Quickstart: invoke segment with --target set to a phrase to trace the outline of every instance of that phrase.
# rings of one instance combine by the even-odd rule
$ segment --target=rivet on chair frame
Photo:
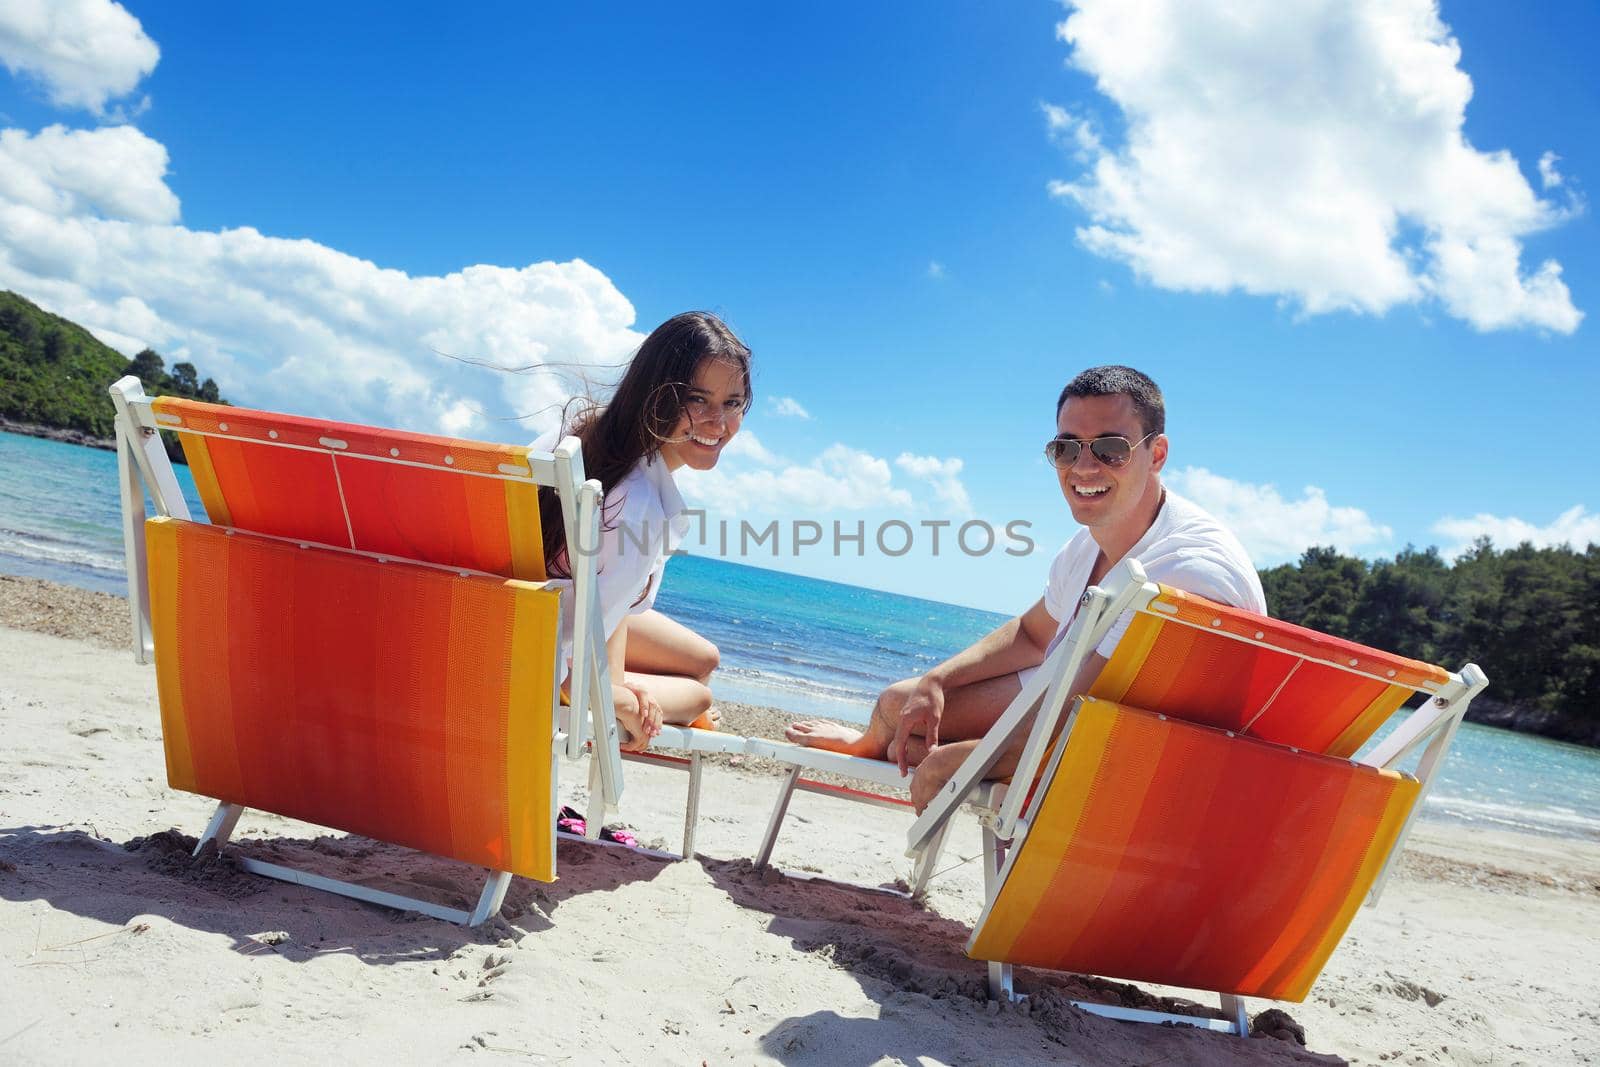
[[[446,465],[453,465],[455,461],[452,455],[447,455],[443,458]]]
[[[1350,666],[1354,667],[1358,665],[1358,660],[1354,658],[1349,661]]]
[[[1257,630],[1254,635],[1255,639],[1259,640],[1264,638],[1264,632]]]
[[[1392,678],[1396,676],[1396,672],[1393,668],[1387,671],[1387,677]]]
[[[394,448],[392,447],[389,451],[390,456],[393,457],[398,458],[400,454],[399,448]]]
[[[1235,738],[1236,734],[1232,731],[1225,731],[1227,738]]]
[[[218,427],[219,431],[223,432],[227,432],[229,428],[228,424],[224,422],[225,423],[218,423]]]
[[[269,430],[268,435],[270,439],[276,439],[280,436],[276,430]]]
[[[1220,628],[1222,624],[1222,620],[1219,618],[1214,618],[1211,623],[1212,627],[1216,628]]]

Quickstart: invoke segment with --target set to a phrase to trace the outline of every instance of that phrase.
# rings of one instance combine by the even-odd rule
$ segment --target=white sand
[[[1322,1062],[1526,1064],[1594,1062],[1600,1049],[1600,845],[1423,825],[1379,909],[1362,911],[1307,1003],[1278,1005],[1304,1026],[1311,1053],[1290,1042],[1112,1023],[1070,1009],[1062,997],[1088,984],[1065,976],[1020,975],[1019,985],[1035,994],[1030,1011],[995,1010],[982,999],[983,967],[959,951],[982,900],[975,862],[938,878],[925,911],[894,897],[752,871],[749,864],[777,786],[773,777],[718,766],[707,771],[697,862],[664,863],[621,851],[562,843],[557,885],[515,881],[501,917],[473,931],[190,861],[175,834],[198,834],[213,803],[165,787],[153,674],[120,652],[76,640],[0,627],[0,1064],[198,1062],[501,1060],[534,1063],[1064,1063],[1160,1064]],[[476,891],[471,869],[252,812],[241,824],[241,847],[326,873],[363,877],[460,905]],[[800,795],[778,846],[778,863],[872,884],[903,876],[904,815]],[[681,830],[684,776],[629,763],[623,819],[672,848]],[[975,821],[953,833],[949,863],[977,852]],[[582,768],[563,763],[563,795],[581,797]]]

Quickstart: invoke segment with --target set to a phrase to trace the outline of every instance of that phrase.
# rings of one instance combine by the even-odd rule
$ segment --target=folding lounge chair
[[[491,873],[471,913],[246,858],[241,865],[257,873],[476,926],[498,910],[512,873],[553,881],[557,752],[578,756],[588,735],[597,738],[591,833],[622,794],[621,772],[591,557],[580,557],[572,582],[544,581],[537,495],[540,485],[558,490],[568,542],[593,543],[598,524],[599,484],[584,480],[576,440],[568,438],[553,454],[144,395],[136,377],[113,385],[134,653],[139,662],[155,661],[170,785],[220,800],[200,843],[225,844],[247,806],[486,866]],[[210,522],[192,522],[157,431],[177,431]],[[575,614],[571,707],[559,706],[556,656],[562,611]],[[159,514],[145,521],[146,492]]]
[[[988,962],[993,995],[1010,998],[1012,963],[1221,993],[1222,1021],[1079,1002],[1085,1010],[1119,1019],[1187,1024],[1247,1035],[1244,996],[1302,1001],[1364,898],[1373,905],[1471,700],[1488,682],[1475,664],[1453,673],[1146,582],[1141,568],[1131,560],[1114,573],[1110,589],[1090,588],[1068,635],[1039,675],[1049,679],[1013,782],[1038,782],[1033,790],[1013,789],[984,824],[986,905],[966,949]],[[935,845],[964,794],[981,781],[1033,707],[1020,697],[907,835],[911,855]],[[1057,736],[1070,681],[1124,609],[1136,615],[1088,695],[1076,697]],[[1351,758],[1404,701],[1419,692],[1428,700],[1360,761]],[[1421,748],[1414,775],[1397,768]]]

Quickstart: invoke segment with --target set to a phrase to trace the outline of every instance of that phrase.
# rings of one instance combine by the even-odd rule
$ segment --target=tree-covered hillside
[[[45,311],[14,292],[0,290],[0,417],[27,428],[72,431],[105,444],[112,440],[114,411],[107,387],[125,374],[137,374],[150,395],[174,395],[224,403],[212,378],[201,379],[193,363],[179,362],[168,372],[160,355],[147,348],[130,361],[78,325]]]
[[[1392,560],[1363,561],[1328,548],[1309,548],[1298,561],[1261,572],[1272,614],[1315,629],[1456,670],[1468,661],[1479,663],[1491,681],[1488,690],[1474,704],[1469,718],[1584,744],[1600,745],[1600,546],[1540,548],[1527,544],[1499,552],[1484,538],[1450,564],[1435,549],[1405,549]]]

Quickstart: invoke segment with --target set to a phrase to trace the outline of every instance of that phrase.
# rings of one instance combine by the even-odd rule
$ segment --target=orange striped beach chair
[[[598,529],[599,483],[585,480],[576,439],[566,439],[551,453],[145,395],[131,375],[113,385],[134,655],[155,663],[169,784],[220,801],[198,845],[225,845],[245,808],[256,808],[483,866],[489,873],[475,908],[462,910],[244,857],[239,862],[252,872],[474,926],[498,912],[512,874],[554,881],[557,754],[576,756],[595,738],[591,834],[622,793],[617,734],[595,593],[594,559],[581,553],[572,581],[545,580],[537,491],[552,485],[560,498],[568,543],[593,544]],[[210,522],[191,518],[157,430],[176,431]],[[563,707],[557,690],[565,665],[556,663],[563,611],[575,613],[571,702]],[[146,493],[157,514],[146,519]]]
[[[1066,640],[908,834],[909,855],[936,846],[956,809],[995,763],[1006,741],[1037,710],[1014,780],[1017,785],[983,816],[986,903],[966,951],[988,962],[992,995],[1010,999],[1014,964],[1220,993],[1223,1020],[1078,1002],[1087,1011],[1129,1021],[1171,1022],[1248,1035],[1246,996],[1303,1001],[1364,899],[1373,904],[1471,700],[1488,682],[1476,664],[1454,673],[1147,582],[1137,561],[1126,561],[1103,588],[1089,588]],[[1126,610],[1133,619],[1089,693],[1065,702],[1080,665]],[[1362,747],[1408,700],[1420,694],[1425,702],[1358,759]],[[1400,767],[1421,752],[1411,772]]]

